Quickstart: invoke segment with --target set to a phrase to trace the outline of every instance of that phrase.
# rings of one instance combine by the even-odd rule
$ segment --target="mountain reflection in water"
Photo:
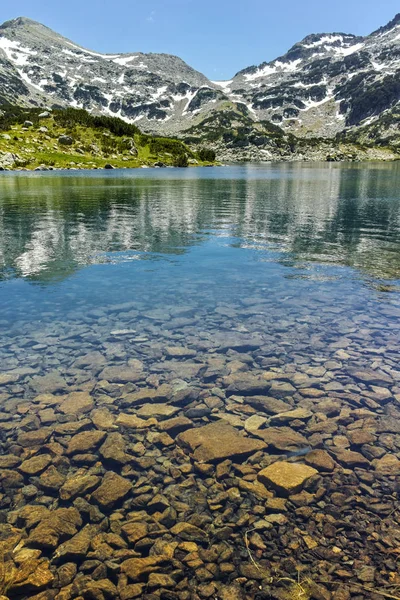
[[[144,259],[172,259],[207,241],[212,237],[223,238],[227,245],[256,250],[259,259],[307,270],[306,276],[312,276],[311,264],[349,266],[380,280],[400,278],[398,251],[400,240],[400,198],[398,192],[399,164],[345,165],[322,165],[285,164],[261,167],[245,166],[214,169],[124,171],[108,174],[100,173],[4,174],[0,179],[0,275],[2,279],[23,277],[44,283],[65,278],[86,265]]]

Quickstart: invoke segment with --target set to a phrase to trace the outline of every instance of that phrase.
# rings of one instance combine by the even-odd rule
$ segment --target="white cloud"
[[[155,21],[155,17],[156,11],[154,10],[152,10],[150,14],[146,19],[146,21],[151,23]]]

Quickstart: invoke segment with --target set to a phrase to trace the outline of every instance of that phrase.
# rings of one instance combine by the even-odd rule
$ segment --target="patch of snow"
[[[332,44],[338,41],[343,41],[343,37],[338,35],[339,36],[328,35],[324,36],[318,40],[309,44],[303,44],[303,47],[308,48],[313,48],[324,45],[325,44]]]
[[[20,42],[8,40],[8,39],[4,37],[0,37],[0,49],[2,49],[10,61],[19,66],[23,66],[27,64],[30,56],[34,56],[38,54],[37,51],[34,51],[27,47],[22,46]]]
[[[322,85],[327,82],[325,78],[319,82],[317,83],[305,84],[299,81],[293,84],[292,83],[292,87],[306,89],[311,88],[315,86]]]
[[[327,95],[323,100],[319,101],[311,101],[313,100],[304,101],[305,107],[305,108],[299,110],[306,111],[307,111],[312,108],[320,106],[331,100],[333,96],[331,95]]]
[[[298,66],[302,61],[302,59],[298,59],[288,62],[284,62],[277,60],[272,64],[266,65],[263,69],[258,69],[255,73],[251,74],[247,74],[244,76],[247,81],[251,81],[257,79],[261,77],[266,77],[270,75],[276,74],[278,72],[295,72]]]
[[[21,78],[22,79],[29,85],[35,89],[41,92],[43,92],[43,90],[41,86],[37,84],[33,83],[33,82],[29,77],[27,73],[26,73],[21,69],[17,69],[18,72]]]
[[[193,93],[189,90],[186,94],[187,103],[186,104],[185,108],[182,113],[182,116],[188,114],[188,110],[187,110],[189,105],[192,100],[196,95],[197,94],[197,90],[196,89]]]
[[[339,55],[343,56],[347,56],[352,54],[360,50],[364,47],[365,43],[359,43],[348,47],[341,47],[333,48],[334,51]]]
[[[280,61],[276,61],[275,63],[276,67],[280,68],[283,71],[289,72],[293,72],[297,70],[298,65],[302,62],[302,59],[296,59],[296,60],[288,62],[289,63],[284,63]]]
[[[366,126],[371,124],[372,123],[376,120],[377,120],[377,116],[373,116],[367,119],[362,122],[362,126]]]
[[[168,86],[163,86],[159,88],[152,94],[151,95],[152,100],[156,100],[165,94],[166,90],[167,90]]]
[[[232,84],[233,80],[228,80],[230,81],[211,81],[211,83],[220,87],[225,91],[228,92],[230,92],[230,85]]]
[[[123,84],[124,83],[125,73],[122,73],[118,79],[117,81],[119,84]]]
[[[245,74],[244,77],[246,81],[250,81],[276,73],[276,69],[277,70],[275,66],[266,65],[263,69],[258,69],[255,73],[249,74]]]
[[[102,83],[107,83],[107,80],[101,77],[94,77],[91,81],[93,82],[98,81]]]
[[[63,48],[62,51],[62,53],[67,54],[65,55],[71,56],[75,58],[77,57],[77,53],[75,52],[73,52],[65,48]]]
[[[121,55],[117,54],[105,54],[99,53],[85,49],[70,42],[67,42],[68,45],[74,48],[81,53],[99,57],[106,59],[114,59],[119,57]]]
[[[118,56],[113,59],[113,63],[114,62],[122,66],[127,66],[127,64],[134,60],[138,58],[138,55],[130,55],[128,56]]]
[[[378,71],[385,69],[386,65],[384,64],[380,64],[376,62],[372,61],[371,62],[371,63],[374,69]]]

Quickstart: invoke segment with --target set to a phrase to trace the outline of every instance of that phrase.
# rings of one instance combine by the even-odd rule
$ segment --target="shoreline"
[[[209,168],[232,167],[248,164],[261,166],[266,165],[286,163],[291,164],[307,164],[311,165],[322,164],[348,164],[355,165],[370,164],[374,163],[379,164],[392,164],[400,161],[400,156],[398,157],[385,159],[371,158],[363,160],[338,160],[332,161],[320,159],[307,159],[303,158],[293,159],[281,159],[275,158],[263,161],[257,160],[246,160],[246,159],[234,161],[230,160],[225,163],[197,165],[189,165],[186,167],[179,167],[168,165],[163,166],[145,165],[125,167],[121,166],[115,167],[57,167],[50,166],[36,167],[31,169],[27,168],[8,168],[0,167],[0,173],[13,173],[54,172],[89,171],[120,171],[148,169],[154,169],[158,170],[167,169],[169,170],[174,169],[184,170],[188,169]]]

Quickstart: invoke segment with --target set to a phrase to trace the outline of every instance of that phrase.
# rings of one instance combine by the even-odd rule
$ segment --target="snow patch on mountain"
[[[0,49],[2,49],[6,55],[8,59],[16,65],[21,66],[26,65],[29,61],[29,56],[36,56],[37,52],[32,50],[29,48],[22,46],[20,42],[16,41],[9,40],[4,37],[0,37]]]

